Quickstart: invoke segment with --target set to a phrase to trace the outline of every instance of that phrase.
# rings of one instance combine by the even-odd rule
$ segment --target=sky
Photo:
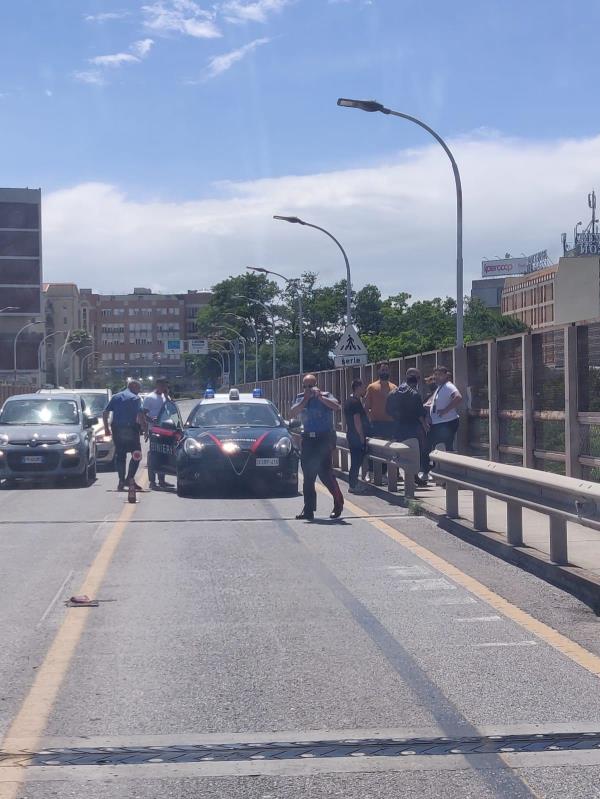
[[[46,281],[70,281],[101,291],[129,291],[136,285],[164,291],[206,287],[253,264],[295,276],[307,269],[318,272],[324,284],[345,277],[344,262],[334,243],[317,231],[272,220],[273,214],[294,214],[330,230],[348,250],[355,289],[374,282],[385,295],[406,291],[418,298],[455,294],[455,197],[451,167],[442,149],[425,131],[405,120],[335,106],[339,96],[373,99],[424,120],[449,142],[461,171],[464,194],[465,287],[480,274],[482,259],[547,249],[554,260],[560,253],[560,234],[588,217],[587,192],[600,188],[600,109],[595,99],[600,73],[597,45],[600,5],[578,0],[429,0],[140,0],[0,0],[0,185],[42,187],[44,274]]]

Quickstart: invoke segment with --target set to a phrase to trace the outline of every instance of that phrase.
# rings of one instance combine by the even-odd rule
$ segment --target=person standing
[[[388,396],[397,386],[389,381],[390,371],[388,362],[382,362],[377,365],[378,379],[367,386],[365,397],[365,407],[370,423],[371,435],[375,438],[386,440],[392,440],[395,420],[386,412],[386,404]]]
[[[369,430],[369,423],[367,415],[362,403],[362,398],[365,393],[365,388],[361,379],[354,379],[351,385],[352,393],[345,403],[343,409],[346,426],[347,438],[351,459],[349,475],[349,493],[359,494],[364,492],[364,487],[358,480],[360,469],[364,459],[366,450],[366,440]]]
[[[428,460],[425,456],[426,444],[426,413],[418,387],[421,372],[414,368],[409,368],[406,373],[406,379],[387,396],[386,411],[394,420],[394,440],[402,442],[414,437],[419,443],[421,473],[427,471]],[[424,486],[428,483],[416,474],[415,481],[417,485]]]
[[[118,474],[118,491],[124,491],[126,483],[133,482],[136,491],[143,490],[134,480],[142,457],[140,436],[141,430],[146,428],[141,399],[138,395],[141,389],[141,383],[136,380],[131,380],[123,391],[114,394],[103,412],[104,432],[106,436],[112,436],[115,447],[115,457]],[[131,458],[126,472],[127,453],[131,453]],[[112,422],[109,421],[112,412]]]
[[[424,479],[427,478],[430,465],[429,456],[438,444],[443,443],[447,451],[454,452],[454,439],[459,426],[459,415],[457,409],[463,399],[457,387],[451,382],[449,370],[443,366],[439,366],[434,369],[433,376],[437,387],[428,402],[430,410],[430,420],[431,424],[427,435],[426,450],[427,459]]]
[[[148,424],[155,424],[166,402],[169,398],[169,384],[167,378],[161,377],[156,380],[154,390],[147,395],[143,402],[143,410]],[[174,488],[174,486],[166,481],[164,471],[154,471],[153,464],[152,452],[148,452],[148,464],[149,486],[151,490]],[[158,476],[158,483],[155,481]]]
[[[297,519],[314,520],[317,502],[315,484],[318,476],[333,497],[334,503],[330,518],[335,519],[341,515],[344,503],[343,496],[333,472],[332,463],[332,454],[336,444],[336,436],[334,422],[334,412],[340,410],[340,405],[337,399],[328,392],[321,391],[317,386],[317,377],[313,374],[306,374],[303,379],[303,392],[297,395],[290,411],[291,418],[299,417],[303,424],[301,455],[301,463],[303,474],[303,484],[304,506]]]

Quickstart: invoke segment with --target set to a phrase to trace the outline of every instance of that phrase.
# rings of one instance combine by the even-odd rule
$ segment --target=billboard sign
[[[569,254],[582,256],[589,255],[600,255],[600,233],[593,232],[590,230],[586,230],[577,234],[573,251]]]
[[[513,275],[520,275],[525,274],[530,270],[528,257],[513,258],[489,260],[482,261],[482,277],[503,277]]]
[[[170,339],[164,342],[165,348],[165,352],[168,354],[180,354],[183,348],[181,339]]]
[[[198,355],[208,355],[209,347],[208,340],[204,339],[193,339],[188,341],[188,350],[189,354]]]

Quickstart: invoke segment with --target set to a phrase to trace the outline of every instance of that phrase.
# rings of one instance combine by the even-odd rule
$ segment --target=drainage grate
[[[447,738],[407,738],[326,740],[309,742],[275,741],[264,743],[230,743],[220,744],[135,747],[49,748],[38,751],[0,752],[0,764],[10,758],[10,765],[27,767],[34,766],[119,765],[163,764],[203,762],[278,761],[323,758],[342,758],[465,755],[579,751],[600,749],[600,731],[568,734],[496,735],[481,737]]]

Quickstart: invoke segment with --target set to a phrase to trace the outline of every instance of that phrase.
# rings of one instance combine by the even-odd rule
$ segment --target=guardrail
[[[481,531],[487,530],[487,498],[491,497],[506,502],[507,534],[507,544],[517,547],[523,546],[523,508],[528,508],[549,517],[550,559],[555,565],[566,565],[568,561],[567,522],[571,521],[600,531],[600,485],[579,479],[552,474],[533,469],[487,461],[437,450],[430,454],[434,465],[432,476],[445,485],[446,499],[446,515],[450,518],[459,518],[458,490],[463,489],[472,491],[474,529]]]
[[[380,487],[383,483],[383,463],[387,464],[387,486],[390,493],[398,492],[399,470],[403,472],[404,488],[404,495],[408,498],[414,497],[415,485],[414,477],[419,470],[420,457],[419,452],[419,444],[417,439],[410,439],[402,443],[392,442],[374,438],[367,438],[367,444],[366,457],[373,461],[374,484]],[[349,467],[349,449],[346,434],[337,431],[336,458],[336,467],[347,472]]]

